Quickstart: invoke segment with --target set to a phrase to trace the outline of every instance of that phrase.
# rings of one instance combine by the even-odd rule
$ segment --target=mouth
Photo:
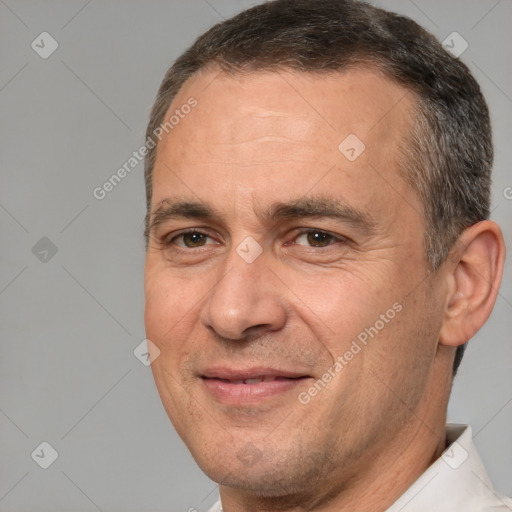
[[[290,392],[299,386],[311,376],[293,372],[271,369],[256,368],[245,370],[238,370],[221,368],[219,369],[211,369],[203,373],[201,377],[209,394],[218,402],[234,405],[240,405],[244,403],[254,403]]]
[[[237,385],[240,384],[256,384],[262,382],[271,382],[280,380],[299,379],[303,377],[284,377],[276,376],[264,375],[262,376],[254,377],[242,379],[238,379],[234,380],[218,378],[217,380],[228,383]]]

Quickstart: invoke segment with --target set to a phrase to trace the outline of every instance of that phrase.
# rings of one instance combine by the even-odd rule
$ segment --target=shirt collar
[[[444,512],[464,511],[469,512],[480,512],[484,510],[503,511],[512,512],[512,502],[507,498],[494,491],[472,440],[472,432],[470,426],[455,424],[448,424],[446,430],[448,448],[443,453],[386,512]]]

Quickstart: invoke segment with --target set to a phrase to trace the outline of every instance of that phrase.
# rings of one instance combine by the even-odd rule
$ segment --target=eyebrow
[[[272,204],[265,210],[256,212],[257,216],[267,222],[275,222],[280,220],[313,218],[311,219],[329,218],[349,224],[368,235],[374,232],[377,222],[367,213],[359,210],[335,198],[320,196],[311,198],[300,198],[286,202],[277,202]],[[212,206],[202,201],[166,198],[160,201],[150,217],[149,228],[150,232],[154,231],[158,226],[170,220],[179,219],[194,219],[213,222],[224,222],[224,216]]]

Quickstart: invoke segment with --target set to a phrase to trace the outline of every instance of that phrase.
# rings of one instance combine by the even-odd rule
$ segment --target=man
[[[214,511],[511,511],[511,501],[493,490],[473,446],[469,427],[444,425],[451,384],[466,343],[486,321],[494,305],[503,270],[505,250],[500,228],[488,218],[492,148],[487,105],[466,66],[443,50],[439,43],[411,20],[352,0],[280,0],[256,6],[210,29],[168,70],[153,108],[147,132],[146,187],[147,191],[146,328],[156,385],[169,418],[202,470],[219,485],[221,499]]]

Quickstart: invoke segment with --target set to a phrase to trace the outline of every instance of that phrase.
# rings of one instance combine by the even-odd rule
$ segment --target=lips
[[[293,390],[304,380],[310,378],[310,376],[291,371],[272,368],[251,368],[247,369],[217,368],[211,368],[202,373],[201,377],[210,395],[216,400],[224,403],[240,405],[247,402],[252,403],[270,398]]]
[[[270,382],[278,380],[289,379],[289,377],[283,377],[277,376],[265,375],[261,376],[243,379],[234,380],[224,379],[218,379],[232,384],[256,384],[262,382]]]
[[[302,377],[287,377],[281,376],[264,375],[260,376],[240,379],[229,379],[213,377],[203,377],[205,378],[214,379],[231,384],[237,385],[242,384],[257,384],[263,382],[285,381],[287,380],[304,378]]]
[[[223,367],[216,368],[210,368],[201,373],[201,377],[205,379],[218,379],[224,381],[228,381],[231,383],[252,383],[249,381],[261,382],[259,381],[264,381],[268,382],[280,379],[293,379],[307,377],[309,376],[307,375],[292,371],[273,368],[255,367],[244,369],[238,369]]]

